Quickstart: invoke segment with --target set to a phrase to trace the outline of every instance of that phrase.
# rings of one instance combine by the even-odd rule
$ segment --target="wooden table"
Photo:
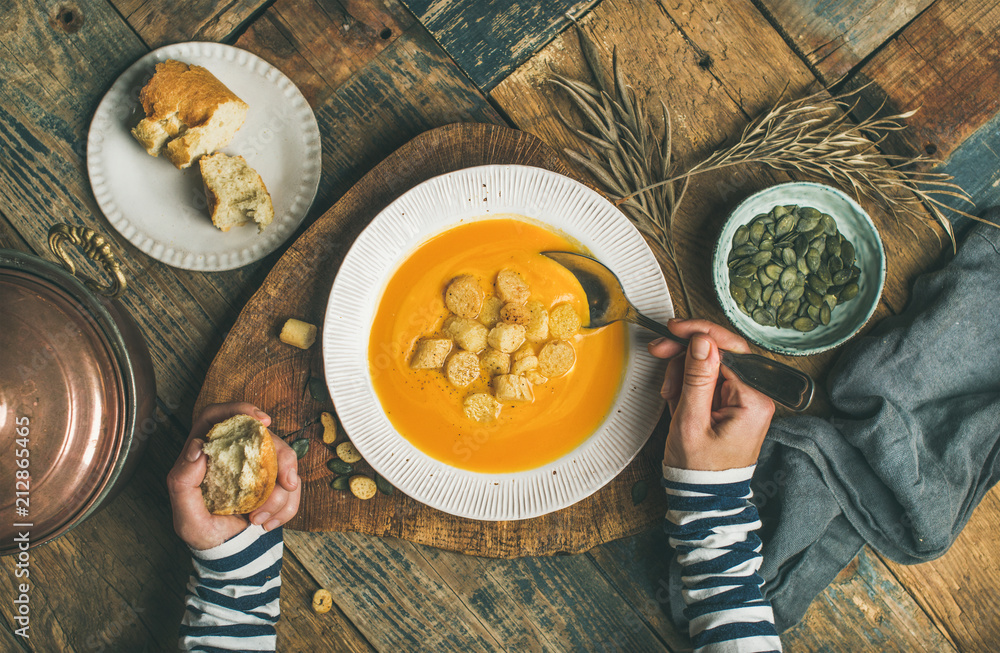
[[[256,0],[229,3],[134,0],[19,1],[0,7],[0,246],[46,255],[46,229],[57,221],[88,225],[112,237],[133,282],[122,301],[145,330],[158,378],[158,427],[137,475],[116,501],[68,535],[33,552],[31,640],[13,636],[14,560],[3,559],[0,649],[12,651],[167,650],[174,648],[190,564],[188,552],[173,534],[164,478],[189,430],[192,406],[208,364],[240,309],[281,254],[233,272],[205,274],[172,269],[144,256],[113,231],[96,206],[85,172],[86,132],[96,104],[118,74],[153,47],[185,40],[218,40],[256,52],[296,81],[316,111],[323,139],[323,178],[307,226],[384,156],[426,129],[462,120],[506,124],[535,134],[558,149],[573,142],[554,114],[565,101],[546,80],[551,70],[582,76],[582,57],[565,13],[573,13],[607,57],[614,44],[642,94],[662,99],[673,109],[677,155],[687,164],[706,154],[776,100],[785,85],[794,97],[821,85],[849,88],[872,82],[862,93],[866,103],[901,109],[922,107],[905,135],[883,144],[888,152],[936,154],[983,206],[997,203],[1000,108],[1000,3],[969,0],[709,0],[550,0],[543,2],[452,0]],[[655,530],[574,556],[496,560],[462,556],[395,540],[348,534],[287,532],[279,650],[334,650],[684,650],[688,640],[673,628],[665,611],[667,549],[664,535]],[[1000,651],[1000,548],[1000,490],[989,493],[952,549],[938,561],[903,567],[865,549],[783,638],[788,650]],[[784,177],[765,169],[698,178],[678,219],[677,235],[696,313],[721,321],[704,266],[722,217],[741,198]],[[913,277],[938,259],[938,234],[917,225],[915,236],[878,214],[889,253],[889,277],[878,318],[902,310]],[[336,609],[319,617],[309,609],[310,595],[320,585],[333,591]],[[833,359],[823,355],[799,363],[820,376]]]

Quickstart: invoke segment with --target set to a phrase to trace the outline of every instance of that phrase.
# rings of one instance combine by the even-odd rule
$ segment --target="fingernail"
[[[196,462],[202,454],[201,441],[196,439],[191,442],[186,453],[186,459],[191,462]]]
[[[280,525],[280,520],[274,519],[267,523],[264,527],[265,531],[270,531],[276,528]]]
[[[271,517],[271,513],[263,512],[257,514],[253,517],[252,522],[257,525],[261,524]]]
[[[706,360],[710,353],[711,347],[707,339],[696,336],[691,339],[689,347],[693,358],[696,360]]]
[[[665,341],[667,339],[664,337],[660,337],[650,342],[650,346],[657,346]]]
[[[661,397],[665,398],[669,397],[671,389],[671,381],[669,377],[666,377],[663,384],[661,388]]]
[[[288,472],[287,478],[288,482],[293,490],[298,484],[298,478],[296,470],[293,469]]]
[[[267,414],[262,411],[258,409],[254,409],[254,416],[259,420],[261,420],[267,417],[268,417]]]

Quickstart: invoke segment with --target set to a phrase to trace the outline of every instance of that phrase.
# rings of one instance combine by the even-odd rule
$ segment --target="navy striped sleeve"
[[[279,615],[280,575],[283,551],[282,528],[277,528],[269,532],[258,525],[249,525],[245,530],[219,546],[206,550],[192,550],[194,571],[188,583],[185,612],[180,629],[179,649],[183,651],[276,651],[275,624]]]
[[[761,653],[781,650],[781,643],[775,628],[772,607],[763,597],[761,589],[763,581],[759,574],[761,542],[755,531],[761,526],[757,512],[751,502],[750,480],[755,467],[710,472],[679,469],[663,465],[663,482],[668,502],[665,529],[681,567],[682,594],[695,653]]]

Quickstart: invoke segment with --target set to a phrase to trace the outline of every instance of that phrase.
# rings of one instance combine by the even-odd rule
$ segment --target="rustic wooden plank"
[[[552,0],[545,2],[519,2],[515,0],[493,0],[487,3],[476,0],[402,0],[479,88],[487,91],[572,23],[568,16],[580,17],[601,0]]]
[[[267,4],[267,0],[238,0],[234,2],[220,3],[210,0],[186,0],[182,9],[173,3],[160,2],[156,0],[109,0],[151,50],[170,43],[188,41],[221,41],[246,21],[251,19],[258,10]]]
[[[961,651],[1000,651],[1000,622],[996,619],[1000,611],[1000,597],[997,592],[997,583],[1000,578],[1000,556],[994,544],[1000,531],[1000,487],[994,487],[984,498],[951,549],[939,559],[913,566],[900,565],[890,561],[885,562],[892,572],[913,595],[915,599],[950,637]]]
[[[269,7],[260,18],[249,26],[235,45],[255,53],[269,61],[292,79],[314,107],[322,104],[331,93],[398,38],[414,23],[413,16],[396,0],[378,0],[371,2],[324,0],[279,0]]]
[[[955,649],[901,584],[896,581],[876,555],[865,549],[812,604],[801,622],[781,636],[787,651],[951,651]],[[678,633],[672,623],[669,610],[670,596],[668,566],[670,554],[666,536],[661,530],[596,547],[588,553],[602,573],[641,615],[643,620],[667,642],[671,649],[680,650],[691,646],[686,633]]]
[[[487,560],[441,551],[388,538],[377,538],[350,533],[314,534],[288,531],[285,538],[310,574],[329,589],[346,613],[377,650],[662,650],[662,644],[647,628],[632,629],[638,618],[583,556],[510,560]]]
[[[897,153],[917,154],[924,153],[945,159],[972,134],[982,127],[1000,111],[1000,49],[997,45],[997,32],[1000,27],[1000,6],[988,0],[938,0],[872,57],[861,69],[848,80],[847,87],[854,88],[873,83],[864,93],[869,103],[861,109],[870,111],[886,101],[885,111],[920,109],[907,122],[911,129],[888,141],[887,145]]]
[[[849,0],[838,2],[829,2],[822,0],[756,0],[762,9],[818,73],[825,84],[833,85],[929,6],[934,0]]]

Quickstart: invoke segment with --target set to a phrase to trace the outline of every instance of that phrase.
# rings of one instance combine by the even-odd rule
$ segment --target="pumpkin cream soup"
[[[539,253],[548,250],[581,251],[563,236],[517,219],[493,219],[468,223],[443,232],[420,246],[393,274],[378,304],[369,345],[369,364],[375,392],[395,429],[425,454],[447,464],[474,472],[503,473],[538,468],[567,454],[589,437],[607,416],[619,389],[626,357],[626,330],[621,323],[591,333],[580,329],[580,318],[589,314],[583,289],[569,271]]]

